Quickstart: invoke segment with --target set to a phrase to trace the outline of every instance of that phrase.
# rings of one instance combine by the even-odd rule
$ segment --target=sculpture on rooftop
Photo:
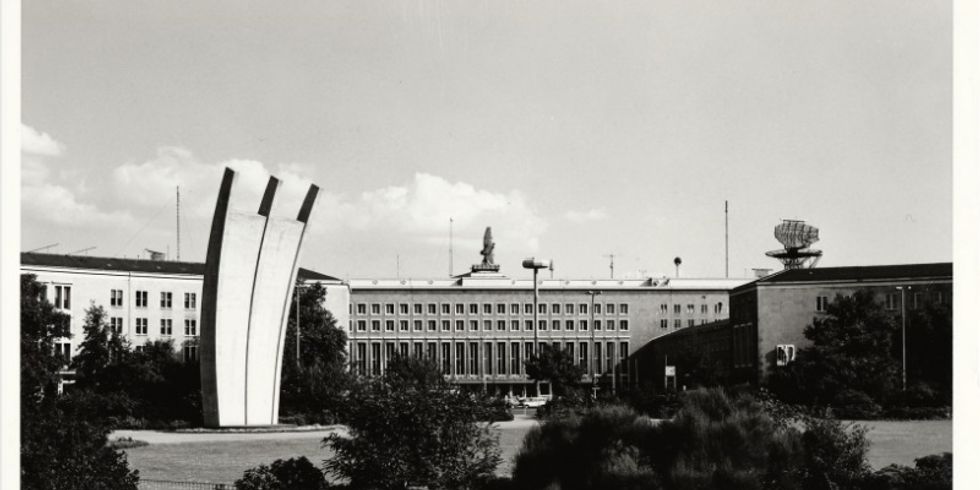
[[[483,242],[483,248],[480,253],[483,255],[483,265],[494,265],[494,259],[493,252],[495,245],[492,238],[492,232],[491,227],[488,226],[485,231]]]

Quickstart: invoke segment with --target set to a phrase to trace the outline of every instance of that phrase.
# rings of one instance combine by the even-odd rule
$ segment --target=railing
[[[177,481],[145,479],[141,478],[139,482],[139,489],[142,490],[234,490],[234,485],[229,483],[197,482]]]

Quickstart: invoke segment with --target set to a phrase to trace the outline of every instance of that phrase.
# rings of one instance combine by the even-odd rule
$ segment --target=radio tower
[[[608,257],[610,261],[609,265],[610,273],[610,279],[614,278],[614,255],[615,254],[611,253],[610,254],[604,255],[604,257]]]

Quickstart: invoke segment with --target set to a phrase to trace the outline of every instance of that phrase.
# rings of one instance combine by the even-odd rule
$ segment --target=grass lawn
[[[183,481],[232,482],[240,477],[246,468],[267,464],[277,459],[305,456],[317,465],[331,453],[320,447],[321,438],[315,437],[285,439],[273,435],[267,439],[156,444],[126,450],[130,466],[139,470],[142,478]],[[952,450],[951,420],[937,421],[909,421],[901,422],[885,421],[865,422],[871,429],[868,435],[870,442],[869,461],[875,469],[894,463],[912,465],[916,457]],[[522,442],[528,427],[507,427],[501,430],[500,444],[504,461],[498,470],[499,474],[506,475],[510,472],[513,458]]]

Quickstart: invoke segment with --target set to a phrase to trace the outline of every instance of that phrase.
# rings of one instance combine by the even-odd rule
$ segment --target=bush
[[[548,488],[660,488],[659,478],[651,468],[643,464],[639,443],[652,428],[652,421],[625,407],[605,407],[589,411],[582,415],[573,414],[562,418],[553,418],[534,428],[525,436],[523,446],[515,458],[513,482],[515,488],[529,489]]]
[[[843,419],[860,420],[869,420],[874,419],[882,414],[882,407],[878,404],[868,395],[860,391],[851,389],[847,389],[840,392],[833,400],[833,413],[835,417]]]
[[[482,402],[486,408],[486,415],[482,417],[483,421],[490,422],[510,421],[514,420],[514,416],[506,400],[498,397],[487,397],[482,400]]]
[[[235,482],[235,490],[323,490],[329,487],[322,472],[318,469],[305,457],[286,460],[277,460],[269,466],[264,465],[246,470],[242,478]]]
[[[915,468],[898,465],[891,465],[876,472],[865,485],[866,490],[941,490],[953,488],[953,467],[952,454],[947,452],[940,455],[933,455],[915,459]]]

